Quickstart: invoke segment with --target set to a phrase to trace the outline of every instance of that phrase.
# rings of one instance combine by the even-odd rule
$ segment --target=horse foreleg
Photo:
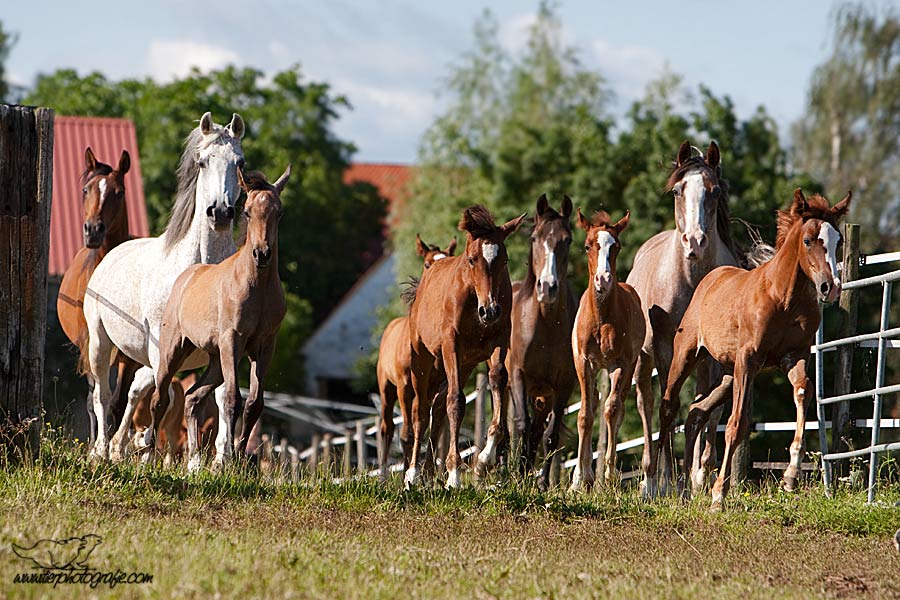
[[[251,369],[250,393],[243,411],[242,427],[240,437],[236,446],[237,451],[243,456],[246,452],[251,432],[260,418],[264,405],[263,391],[265,378],[274,353],[274,336],[270,342],[261,347],[256,357],[251,357]]]
[[[399,394],[398,388],[379,372],[379,390],[381,401],[380,412],[381,424],[380,422],[381,438],[378,450],[379,476],[381,482],[386,482],[388,478],[388,464],[390,453],[390,447],[393,440],[394,430],[394,406]]]
[[[524,465],[526,472],[533,464],[533,456],[536,448],[533,444],[534,440],[530,432],[528,409],[528,399],[524,375],[522,368],[514,368],[509,375],[511,392],[513,403],[513,426],[510,432],[510,455],[514,457],[525,458]],[[540,423],[536,415],[535,422]]]
[[[712,490],[711,510],[721,510],[724,499],[730,487],[731,464],[736,444],[744,438],[749,427],[749,414],[747,410],[746,399],[753,381],[759,369],[758,359],[749,349],[740,348],[735,362],[732,413],[728,421],[725,434],[725,449],[722,466]]]
[[[93,397],[92,402],[97,425],[97,435],[89,456],[93,459],[104,460],[108,458],[108,414],[110,399],[110,389],[109,380],[110,360],[113,347],[101,323],[90,331],[88,347],[88,357],[90,370],[94,380]]]
[[[796,425],[795,434],[790,447],[790,463],[783,475],[783,486],[786,491],[791,492],[795,490],[801,474],[801,464],[804,447],[806,412],[811,396],[810,391],[811,383],[806,373],[806,365],[808,358],[804,357],[788,363],[788,377],[793,387],[793,397],[796,409]]]
[[[118,425],[118,429],[110,444],[110,455],[113,461],[123,460],[128,456],[131,439],[132,420],[138,403],[147,400],[146,395],[154,388],[154,371],[148,367],[143,367],[136,372],[128,392],[128,400],[121,420]]]
[[[94,402],[93,402],[95,383],[93,379],[90,375],[87,375],[88,390],[86,400],[89,430],[89,446],[94,444],[96,442],[98,430],[96,417],[94,409]]]
[[[128,396],[128,392],[136,372],[142,366],[119,351],[116,385],[113,395],[113,401],[112,412],[115,423],[121,423],[127,404]]]
[[[426,480],[431,481],[435,475],[438,465],[437,463],[441,461],[442,439],[447,428],[448,416],[448,406],[446,393],[438,393],[433,396],[431,407],[430,428],[429,443],[426,449],[426,456],[424,466],[424,471],[426,476]]]
[[[411,462],[404,475],[404,482],[407,489],[417,484],[419,480],[419,473],[418,466],[420,450],[428,425],[431,408],[430,404],[432,399],[429,393],[429,381],[434,359],[429,353],[417,353],[414,348],[412,356],[411,378],[414,391],[414,397],[412,405],[412,415],[414,419],[412,426],[413,432],[413,442],[411,452]]]
[[[220,361],[225,385],[216,390],[216,400],[219,411],[219,428],[216,439],[216,454],[213,464],[214,470],[220,470],[230,461],[234,444],[234,432],[233,428],[236,408],[242,401],[237,379],[237,371],[243,348],[237,347],[237,340],[225,338],[220,345]]]
[[[593,453],[592,438],[594,419],[599,401],[596,384],[597,371],[586,356],[576,356],[576,369],[581,391],[581,405],[579,409],[577,425],[579,436],[577,458],[577,463],[573,472],[570,490],[577,492],[593,485],[594,473],[591,464]]]
[[[486,474],[488,470],[497,463],[497,453],[498,445],[504,440],[507,417],[507,400],[505,392],[505,388],[508,383],[508,374],[505,367],[506,348],[499,348],[494,351],[490,361],[489,380],[492,398],[492,418],[488,430],[485,446],[478,455],[475,474],[477,479]]]
[[[642,422],[644,442],[641,465],[642,463],[643,479],[640,486],[642,498],[654,498],[657,493],[657,475],[654,457],[655,450],[652,438],[653,430],[653,419],[655,403],[652,381],[653,360],[652,355],[641,351],[635,370],[637,406]]]
[[[464,373],[458,360],[458,349],[454,338],[442,344],[442,355],[444,371],[447,379],[447,393],[446,402],[447,416],[450,432],[450,440],[446,462],[447,478],[446,485],[447,489],[458,488],[461,484],[461,471],[462,461],[458,450],[459,432],[465,409],[465,398],[462,390]]]
[[[685,425],[685,464],[693,464],[693,458],[698,446],[694,441],[701,438],[700,434],[705,424],[708,433],[710,427],[716,427],[725,402],[732,395],[733,376],[727,375],[720,380],[717,386],[704,397],[694,403],[690,406]],[[701,493],[706,481],[706,473],[702,466],[692,473],[692,493],[696,495]],[[712,442],[707,441],[707,445],[715,442],[714,437]],[[687,495],[687,488],[684,493]]]
[[[201,467],[200,436],[200,423],[205,420],[205,404],[207,396],[219,387],[224,382],[219,355],[210,355],[208,367],[196,383],[187,391],[185,399],[184,414],[187,430],[187,444],[188,472],[196,472]]]
[[[604,414],[607,430],[607,443],[605,461],[605,484],[610,485],[619,484],[620,477],[616,468],[618,431],[624,417],[624,409],[627,393],[631,386],[635,366],[633,362],[622,367],[614,368],[610,373],[610,392],[606,400]]]

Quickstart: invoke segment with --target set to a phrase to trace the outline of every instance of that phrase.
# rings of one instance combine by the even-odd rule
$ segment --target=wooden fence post
[[[352,464],[351,456],[352,450],[352,443],[354,439],[355,428],[347,428],[345,431],[346,442],[343,449],[342,456],[342,460],[341,477],[345,478],[349,478],[351,474]]]
[[[54,113],[52,109],[0,104],[0,246],[0,331],[0,437],[4,454],[11,458],[38,447],[43,403],[44,352],[47,306],[47,277],[49,246],[49,225],[52,184],[53,135]]]
[[[857,279],[859,274],[859,261],[860,225],[847,223],[844,228],[844,259],[841,279],[843,283]],[[851,432],[850,409],[848,400],[834,405],[832,416],[832,440],[830,452],[843,452],[850,449],[847,440]],[[843,338],[856,334],[858,319],[858,290],[853,290],[841,291],[838,309],[841,319],[838,337]],[[853,345],[845,345],[837,348],[837,359],[835,365],[834,395],[846,394],[851,392],[853,358]],[[832,479],[845,475],[849,462],[846,460],[832,462]]]
[[[364,421],[358,420],[356,423],[356,448],[357,470],[361,473],[365,473],[367,469],[367,459],[366,430]]]
[[[318,474],[320,449],[321,443],[321,437],[318,433],[312,436],[311,445],[311,452],[308,458],[308,471],[313,478],[316,478]]]
[[[322,470],[326,477],[330,478],[333,474],[333,433],[327,431],[322,438]]]

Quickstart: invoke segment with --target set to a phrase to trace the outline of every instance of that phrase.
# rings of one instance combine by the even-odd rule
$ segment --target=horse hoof
[[[404,481],[405,489],[409,490],[413,487],[418,484],[419,479],[419,475],[417,467],[411,467],[404,473]]]
[[[223,472],[227,463],[226,459],[219,460],[221,459],[216,458],[213,462],[210,468],[211,472],[218,474]]]
[[[490,467],[486,462],[482,461],[480,455],[476,462],[474,472],[474,476],[476,480],[484,478],[487,474]]]
[[[189,460],[187,468],[189,473],[197,473],[201,467],[201,463],[200,456],[196,455]]]
[[[792,493],[797,489],[798,481],[797,477],[785,475],[782,482],[782,487],[785,492]]]
[[[723,508],[724,497],[721,492],[714,491],[712,501],[710,507],[710,512],[722,512]]]
[[[461,485],[461,477],[459,469],[452,469],[447,471],[447,476],[446,489],[450,490],[453,489],[458,489]]]

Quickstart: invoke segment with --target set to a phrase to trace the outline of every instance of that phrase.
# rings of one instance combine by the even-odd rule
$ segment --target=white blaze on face
[[[610,256],[610,252],[616,243],[615,237],[607,231],[600,229],[597,233],[598,254],[597,263],[597,268],[593,279],[595,290],[599,292],[604,292],[609,286],[612,280]]]
[[[546,240],[543,243],[545,251],[545,263],[540,275],[540,280],[547,283],[552,283],[556,281],[557,277],[555,257],[555,253],[553,249],[550,248]]]
[[[492,262],[497,256],[499,251],[499,247],[497,244],[489,243],[483,243],[482,246],[482,253],[489,266],[490,266]]]
[[[100,202],[102,203],[107,193],[107,185],[105,179],[101,179],[98,181],[98,185],[100,192]]]
[[[433,255],[432,262],[436,262],[447,257],[446,254],[440,253]]]
[[[706,190],[702,173],[695,171],[686,175],[683,179],[684,219],[684,232],[690,234],[703,231],[704,216],[704,199]]]
[[[826,259],[830,267],[832,276],[835,281],[839,280],[838,267],[836,257],[836,252],[837,246],[840,240],[840,234],[829,222],[822,222],[818,237],[823,242],[826,253]]]

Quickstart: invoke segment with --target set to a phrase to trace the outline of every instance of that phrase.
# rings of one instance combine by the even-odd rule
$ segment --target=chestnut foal
[[[387,466],[390,448],[394,432],[393,412],[395,402],[399,401],[403,422],[400,437],[403,450],[404,469],[409,468],[412,446],[410,431],[412,420],[411,412],[414,393],[410,381],[411,350],[409,340],[409,317],[399,317],[392,320],[384,330],[380,344],[376,371],[381,401],[381,444],[378,455],[381,481],[387,480]],[[424,258],[424,268],[427,269],[437,261],[454,255],[457,243],[454,237],[446,250],[426,244],[417,233],[416,240],[417,253]],[[434,446],[435,430],[443,428],[432,423],[432,446]],[[433,376],[432,389],[435,383],[442,383],[442,378]]]
[[[792,492],[799,478],[803,447],[806,409],[811,395],[806,365],[820,320],[819,302],[833,302],[839,297],[841,286],[836,254],[842,238],[836,226],[849,209],[851,193],[833,207],[822,196],[814,195],[807,200],[798,187],[788,211],[778,211],[776,253],[770,261],[750,271],[732,267],[719,267],[706,276],[697,288],[674,338],[674,355],[661,405],[660,445],[666,444],[671,438],[679,406],[678,398],[681,387],[700,359],[710,355],[727,373],[710,393],[691,405],[686,425],[686,446],[685,465],[692,464],[693,443],[712,410],[725,402],[730,392],[733,398],[732,413],[726,428],[723,464],[712,490],[712,510],[720,510],[729,488],[732,457],[736,444],[746,436],[749,426],[746,396],[760,370],[781,368],[793,386],[793,397],[796,409],[796,431],[790,450],[790,463],[783,476],[784,489]]]
[[[247,195],[244,207],[247,229],[246,241],[238,252],[216,265],[199,264],[190,267],[177,278],[164,312],[160,340],[160,360],[151,410],[151,426],[144,446],[151,446],[153,434],[167,408],[169,383],[186,359],[197,351],[206,352],[211,359],[201,379],[187,391],[185,406],[189,468],[197,469],[200,463],[199,439],[200,401],[225,381],[226,391],[224,423],[225,448],[233,447],[243,454],[250,433],[262,412],[264,379],[274,351],[276,336],[286,311],[285,299],[278,273],[278,223],[283,213],[280,197],[291,171],[290,165],[274,185],[268,183],[264,175],[257,172],[244,173],[238,168],[238,182]],[[237,379],[237,367],[246,352],[251,362],[250,396],[244,409],[241,436],[233,443],[233,427],[242,402]]]
[[[578,417],[579,442],[576,466],[572,477],[571,490],[578,491],[593,483],[594,471],[591,467],[593,421],[599,401],[596,379],[599,371],[606,367],[610,377],[610,391],[606,400],[604,414],[608,431],[605,465],[605,479],[607,483],[615,483],[619,477],[616,471],[616,442],[618,429],[624,415],[624,402],[632,383],[632,379],[645,334],[645,322],[638,293],[629,285],[618,281],[616,275],[616,259],[621,247],[619,237],[629,224],[630,212],[613,224],[608,213],[598,210],[589,221],[578,209],[578,225],[587,232],[585,247],[588,256],[590,282],[581,299],[572,333],[572,351],[581,391],[581,404]]]
[[[405,473],[407,487],[416,484],[419,478],[418,458],[431,412],[430,381],[437,362],[442,363],[447,380],[447,411],[450,429],[449,451],[446,462],[448,488],[459,487],[462,462],[458,447],[459,429],[465,412],[465,400],[462,390],[472,370],[479,364],[491,358],[489,377],[493,400],[493,417],[485,450],[478,457],[479,468],[494,463],[497,442],[501,439],[505,422],[504,393],[508,379],[504,363],[509,343],[512,294],[504,242],[519,226],[525,214],[498,227],[489,211],[481,205],[465,208],[458,227],[467,234],[464,254],[435,262],[423,275],[410,311],[411,375],[414,390],[412,463]]]
[[[558,447],[565,406],[574,388],[576,376],[571,358],[571,334],[577,308],[576,301],[567,280],[569,249],[572,239],[570,220],[573,208],[571,199],[566,195],[559,213],[549,206],[546,195],[542,195],[537,202],[529,254],[528,269],[524,281],[513,285],[512,327],[507,365],[515,411],[515,441],[525,436],[524,458],[526,470],[530,471],[534,463],[537,447],[545,438],[548,416],[553,415],[546,445],[545,459],[538,481],[539,488],[547,489],[552,459]],[[528,403],[532,405],[533,413],[529,423]]]

